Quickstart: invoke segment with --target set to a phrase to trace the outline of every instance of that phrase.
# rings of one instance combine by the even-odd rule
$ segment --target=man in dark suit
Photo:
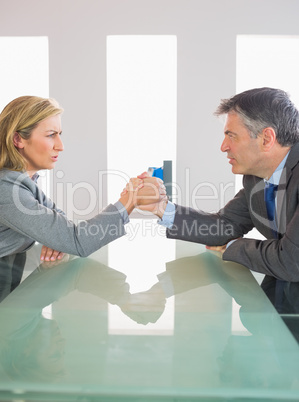
[[[279,311],[283,311],[282,305],[293,304],[292,300],[287,300],[290,283],[299,283],[299,113],[284,91],[270,88],[259,88],[243,92],[221,102],[215,114],[227,116],[224,131],[225,137],[221,146],[222,152],[226,152],[234,174],[243,174],[243,189],[222,209],[217,213],[207,213],[190,208],[173,204],[164,200],[160,203],[142,208],[156,213],[160,218],[160,223],[168,227],[167,232],[168,238],[185,240],[204,244],[210,249],[219,251],[224,259],[242,264],[252,270],[266,275],[262,287]],[[274,188],[272,200],[274,207],[273,215],[265,201],[265,188]],[[254,227],[265,236],[266,240],[242,238],[247,233]]]

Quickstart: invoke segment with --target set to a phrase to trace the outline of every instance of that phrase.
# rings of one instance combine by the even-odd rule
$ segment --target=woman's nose
[[[61,151],[65,150],[64,149],[63,143],[60,135],[59,134],[56,138],[55,145],[55,149]]]

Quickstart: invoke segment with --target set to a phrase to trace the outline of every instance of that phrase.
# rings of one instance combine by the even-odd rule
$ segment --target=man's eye
[[[54,137],[55,135],[55,133],[51,133],[53,134],[48,135],[48,137]]]

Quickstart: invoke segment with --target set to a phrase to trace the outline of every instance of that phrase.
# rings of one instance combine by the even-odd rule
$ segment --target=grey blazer
[[[277,193],[277,207],[278,239],[274,239],[268,222],[264,198],[264,180],[255,176],[246,175],[243,179],[243,189],[222,209],[217,213],[207,213],[189,208],[176,205],[176,213],[173,227],[167,230],[167,237],[200,243],[208,245],[223,245],[233,239],[240,238],[254,227],[265,236],[267,240],[259,240],[243,238],[231,244],[223,254],[223,259],[236,262],[244,265],[250,269],[270,276],[290,282],[299,282],[299,142],[291,148],[282,174]]]
[[[65,214],[57,208],[53,201],[46,196],[37,185],[26,173],[6,170],[0,170],[0,257],[23,252],[32,246],[36,241],[52,249],[83,257],[87,256],[103,246],[125,234],[123,219],[115,206],[109,205],[100,213],[90,219],[76,224],[67,218]]]

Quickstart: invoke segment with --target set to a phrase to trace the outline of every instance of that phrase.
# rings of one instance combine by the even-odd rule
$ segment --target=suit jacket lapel
[[[287,220],[287,202],[286,197],[287,189],[291,179],[293,173],[292,171],[294,167],[298,164],[299,160],[299,143],[296,143],[291,149],[284,168],[281,176],[278,188],[277,195],[277,222],[278,230],[279,234],[284,234],[286,230]]]
[[[277,196],[277,212],[276,216],[277,222],[278,234],[281,235],[285,233],[286,229],[286,204],[287,206],[286,199],[286,192],[287,184],[291,178],[292,172],[291,170],[287,169],[286,165],[282,172],[278,188],[276,198]]]
[[[251,176],[253,180],[252,185],[250,189],[250,208],[253,215],[254,223],[258,230],[267,238],[272,238],[272,232],[269,224],[264,196],[264,186],[265,188],[264,180],[255,176]]]

